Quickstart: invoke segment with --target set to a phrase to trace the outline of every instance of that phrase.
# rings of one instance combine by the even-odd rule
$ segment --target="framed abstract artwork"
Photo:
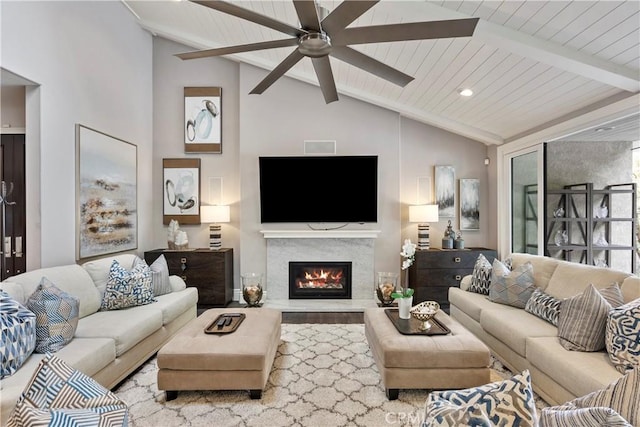
[[[446,166],[435,166],[435,181],[436,203],[438,206],[438,213],[440,218],[453,218],[455,215],[455,170],[453,166],[444,165]]]
[[[479,179],[459,179],[460,215],[460,230],[480,230],[480,214]]]
[[[137,146],[128,142],[76,123],[76,259],[80,261],[107,254],[137,249]]]
[[[221,115],[222,111],[221,106],[221,88],[217,87],[184,87],[184,121],[183,125],[184,135],[185,153],[222,153],[222,143],[221,134],[222,126]]]
[[[173,218],[181,224],[200,224],[200,204],[201,199],[200,178],[200,159],[163,159],[163,224],[168,225]]]

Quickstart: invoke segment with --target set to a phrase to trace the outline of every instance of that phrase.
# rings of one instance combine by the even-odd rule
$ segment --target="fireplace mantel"
[[[372,239],[377,238],[381,230],[260,230],[266,240],[276,238],[280,239],[285,238],[326,238],[338,238],[351,239],[355,238]]]

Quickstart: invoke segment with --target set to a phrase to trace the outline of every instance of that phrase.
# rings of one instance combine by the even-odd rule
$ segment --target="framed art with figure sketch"
[[[137,248],[137,146],[133,144],[80,124],[76,125],[76,260],[81,261],[96,257]]]
[[[200,224],[200,159],[163,159],[163,224],[168,225],[173,218],[181,224]]]
[[[185,153],[222,153],[222,147],[221,132],[222,126],[221,115],[222,111],[221,106],[221,88],[217,87],[184,87],[184,107],[185,111],[183,127],[185,137],[184,141],[185,149]]]

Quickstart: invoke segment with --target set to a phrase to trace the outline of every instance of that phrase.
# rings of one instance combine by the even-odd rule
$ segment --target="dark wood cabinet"
[[[461,279],[465,276],[473,273],[473,267],[480,252],[491,262],[496,258],[497,254],[495,250],[484,248],[452,249],[433,249],[416,251],[414,264],[409,268],[409,285],[415,290],[413,304],[427,300],[433,300],[438,302],[443,310],[449,312],[448,291],[450,287],[459,287]]]
[[[199,296],[198,301],[198,308],[219,307],[226,306],[233,298],[233,248],[224,248],[219,250],[199,249],[179,251],[175,250],[158,249],[145,252],[145,260],[149,265],[163,253],[167,262],[170,274],[179,276],[185,281],[187,286],[197,287]]]

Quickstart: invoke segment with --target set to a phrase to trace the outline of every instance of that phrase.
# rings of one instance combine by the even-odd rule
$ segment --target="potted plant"
[[[401,291],[392,293],[392,297],[398,300],[399,313],[399,317],[403,319],[410,319],[410,311],[413,299],[414,289],[409,288],[408,272],[408,268],[413,264],[415,257],[416,244],[412,243],[410,239],[405,239],[400,255],[403,257],[402,266],[402,270],[406,271],[405,274],[405,281]]]

